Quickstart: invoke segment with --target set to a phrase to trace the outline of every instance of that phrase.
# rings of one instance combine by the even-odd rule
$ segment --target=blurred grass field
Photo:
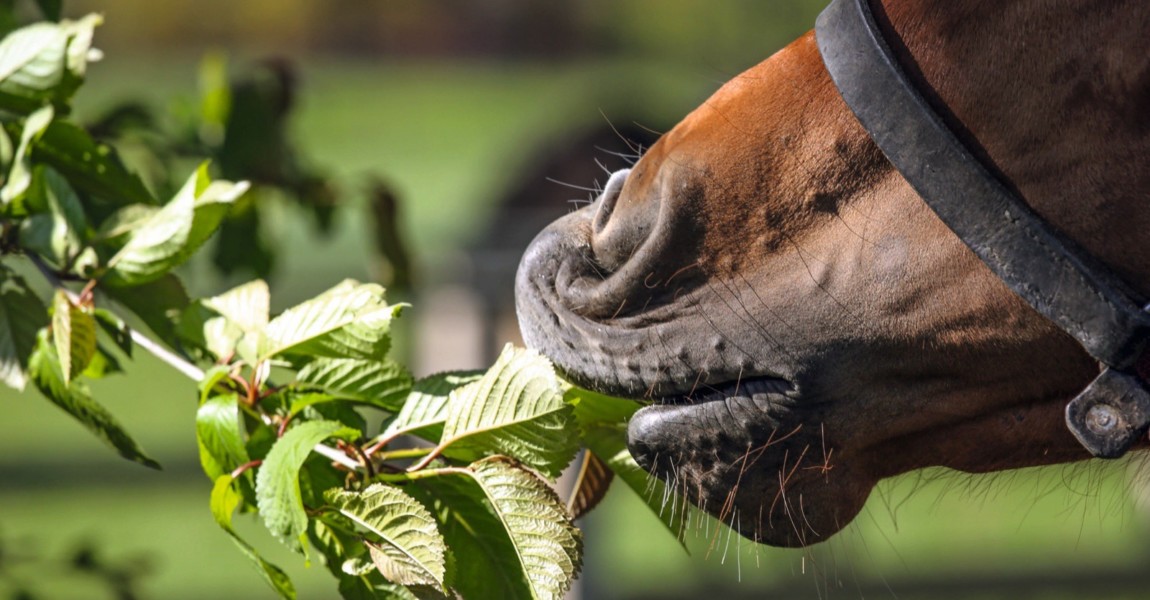
[[[703,520],[689,532],[689,557],[624,488],[615,489],[587,522],[585,598],[661,597],[720,589],[753,596],[757,590],[782,590],[777,597],[857,598],[866,590],[884,590],[864,597],[915,597],[899,593],[899,582],[934,577],[979,578],[1024,570],[1082,572],[1136,569],[1150,560],[1150,525],[1134,499],[1140,490],[1125,463],[1030,470],[987,478],[937,472],[907,476],[882,485],[856,523],[834,541],[811,550],[779,550],[751,545]],[[313,161],[336,174],[345,188],[354,189],[373,173],[393,183],[403,200],[411,249],[431,274],[478,231],[495,200],[539,142],[575,126],[628,112],[619,95],[665,115],[685,113],[730,74],[715,71],[685,72],[642,64],[497,65],[378,64],[315,61],[303,64],[303,94],[296,134]],[[158,474],[121,460],[33,392],[22,395],[0,388],[5,417],[0,426],[0,535],[5,547],[57,555],[89,539],[114,562],[142,560],[149,570],[142,587],[149,598],[272,598],[272,593],[214,523],[207,509],[208,481],[198,470],[194,433],[195,386],[145,355],[128,366],[133,375],[97,382],[94,392],[166,469]],[[334,236],[319,240],[289,209],[274,209],[285,271],[274,281],[273,302],[280,308],[316,293],[345,277],[369,278],[371,261],[362,207],[354,203],[339,215]],[[157,102],[194,94],[195,60],[112,59],[92,71],[92,80],[81,93],[80,115],[91,114],[118,98],[143,95]],[[333,582],[316,563],[309,568],[277,546],[254,522],[241,528],[294,578],[302,599],[335,597]],[[42,580],[49,598],[97,598],[85,582],[63,581],[49,575]],[[186,275],[199,294],[222,291],[204,267],[193,265]],[[1066,597],[1123,597],[1104,593]]]

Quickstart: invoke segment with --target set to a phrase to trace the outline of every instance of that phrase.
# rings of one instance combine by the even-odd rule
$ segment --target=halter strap
[[[1150,339],[1150,315],[1129,298],[1121,281],[1098,261],[1058,234],[969,151],[918,92],[883,39],[867,0],[833,0],[816,20],[816,40],[824,62],[843,99],[894,167],[939,217],[1008,287],[1073,338],[1105,367],[1100,375],[1067,406],[1067,426],[1092,454],[1102,457],[1120,457],[1150,425],[1150,394],[1134,370]]]

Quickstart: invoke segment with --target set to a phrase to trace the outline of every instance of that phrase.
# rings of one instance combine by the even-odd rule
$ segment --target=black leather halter
[[[1150,426],[1150,393],[1138,367],[1150,340],[1150,315],[1136,303],[1116,276],[1051,228],[965,147],[913,86],[882,37],[867,0],[833,0],[816,21],[816,37],[821,56],[841,96],[892,164],[948,227],[1019,296],[1079,342],[1103,367],[1100,375],[1066,406],[1067,425],[1080,442],[1095,456],[1107,458],[1121,457]]]

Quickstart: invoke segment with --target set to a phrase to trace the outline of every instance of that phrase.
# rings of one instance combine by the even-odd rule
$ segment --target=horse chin
[[[817,410],[806,409],[789,381],[763,376],[710,387],[706,393],[665,398],[636,412],[628,426],[628,449],[642,467],[665,482],[675,492],[751,540],[775,546],[802,547],[825,540],[848,524],[859,513],[875,481],[836,462],[833,443],[825,437]]]

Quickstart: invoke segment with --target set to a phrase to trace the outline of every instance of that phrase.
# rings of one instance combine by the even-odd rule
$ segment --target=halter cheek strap
[[[1150,426],[1150,396],[1144,375],[1150,375],[1150,360],[1143,359],[1150,339],[1150,315],[1130,298],[1125,287],[1112,272],[1050,227],[964,146],[917,90],[882,37],[867,0],[834,0],[816,20],[816,38],[824,63],[845,102],[896,169],[948,227],[1019,296],[1079,342],[1105,368],[1066,408],[1067,426],[1094,456],[1108,458],[1121,457]]]

